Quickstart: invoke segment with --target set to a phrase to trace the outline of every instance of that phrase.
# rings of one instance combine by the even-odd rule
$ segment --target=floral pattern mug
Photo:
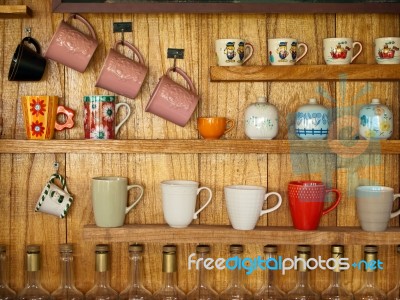
[[[90,96],[84,96],[84,130],[86,139],[114,139],[120,128],[127,120],[131,113],[130,106],[126,103],[120,103],[116,104],[115,101],[116,97],[107,95],[92,95]],[[116,115],[120,107],[126,107],[126,116],[116,125]]]

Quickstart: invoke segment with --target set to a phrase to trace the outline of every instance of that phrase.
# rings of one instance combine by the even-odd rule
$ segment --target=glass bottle
[[[332,245],[331,248],[331,256],[335,261],[335,269],[332,270],[331,274],[331,282],[328,288],[324,290],[321,294],[321,298],[324,300],[352,300],[353,296],[351,292],[344,288],[341,282],[341,272],[339,263],[341,258],[343,258],[344,251],[344,247],[341,245]]]
[[[232,270],[230,272],[231,276],[231,280],[229,285],[220,295],[220,300],[233,300],[231,299],[240,300],[249,300],[253,299],[252,293],[248,290],[246,288],[243,283],[242,278],[242,269],[237,266]],[[243,245],[230,245],[230,250],[231,258],[238,257],[241,262],[241,255],[243,252]]]
[[[87,292],[85,296],[86,300],[118,300],[118,293],[110,286],[109,271],[109,260],[108,256],[109,252],[109,246],[104,244],[97,244],[95,250],[95,265],[96,277],[94,286]]]
[[[153,298],[157,300],[183,300],[187,298],[183,291],[180,290],[177,284],[177,277],[176,270],[177,272],[176,254],[176,246],[172,245],[167,245],[163,247],[163,258],[162,267],[163,277],[163,281],[161,289],[154,293]]]
[[[311,287],[309,283],[309,275],[306,263],[310,256],[311,251],[311,247],[307,245],[298,245],[297,248],[297,258],[303,260],[298,261],[297,268],[297,281],[296,285],[292,290],[288,292],[287,297],[288,300],[316,300],[320,299],[320,295],[314,291]]]
[[[6,246],[4,245],[0,245],[0,300],[13,300],[16,298],[16,294],[8,285],[7,273],[7,269],[8,265],[7,266]]]
[[[17,300],[50,300],[50,293],[41,286],[40,273],[40,245],[28,245],[26,248],[26,282],[24,288],[18,293]]]
[[[73,268],[73,244],[60,244],[59,248],[60,256],[60,261],[61,281],[60,286],[50,295],[53,300],[84,300],[84,294],[76,288],[74,283]]]
[[[120,293],[119,300],[145,300],[152,299],[152,293],[145,288],[142,283],[142,261],[143,245],[133,244],[128,247],[129,252],[129,256],[131,263],[131,275],[130,273],[131,279],[129,285]]]
[[[189,300],[218,300],[219,296],[217,292],[209,285],[207,275],[207,270],[204,265],[205,260],[208,258],[210,251],[210,246],[206,245],[198,245],[196,248],[197,259],[202,260],[197,271],[197,285],[192,291],[188,293],[187,298]]]
[[[397,278],[397,284],[393,289],[388,292],[387,296],[388,300],[400,300],[400,245],[398,245],[397,248]]]
[[[364,266],[364,277],[363,282],[364,280],[362,287],[358,291],[354,293],[355,300],[386,300],[386,294],[376,286],[375,277],[376,272],[377,268],[367,267],[367,264],[373,261],[377,262],[378,247],[376,246],[369,245],[364,247],[364,259],[366,263]]]
[[[279,299],[286,299],[286,294],[276,286],[275,281],[275,271],[268,268],[268,261],[271,261],[272,259],[276,260],[277,246],[273,245],[265,245],[264,248],[265,260],[267,263],[267,268],[264,272],[264,283],[258,292],[254,295],[255,300],[265,300],[270,299],[268,300]]]

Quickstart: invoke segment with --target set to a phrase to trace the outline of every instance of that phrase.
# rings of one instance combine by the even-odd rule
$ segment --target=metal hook
[[[31,27],[25,27],[25,34],[28,35],[26,36],[30,38],[31,37],[31,33],[32,29]]]
[[[174,55],[173,71],[174,72],[176,72],[176,65],[177,55]]]
[[[55,168],[55,173],[58,174],[59,167],[59,163],[58,162],[54,162],[53,165],[54,170]]]

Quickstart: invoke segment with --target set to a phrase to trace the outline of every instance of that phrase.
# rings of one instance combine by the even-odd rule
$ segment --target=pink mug
[[[95,86],[99,87],[126,97],[135,98],[139,92],[140,89],[147,74],[148,68],[144,65],[144,61],[143,57],[137,48],[128,42],[120,40],[116,42],[113,49],[111,47],[109,54],[107,56]],[[137,57],[139,62],[137,62],[128,58],[117,51],[118,45],[126,46],[132,50]]]
[[[150,112],[158,116],[176,124],[182,127],[184,127],[189,120],[197,105],[200,97],[198,96],[191,80],[188,76],[182,69],[176,67],[174,68],[169,68],[164,76],[161,77],[160,80],[152,94],[148,103],[145,109],[146,112]],[[177,83],[170,78],[169,73],[175,71],[182,76],[189,85],[189,89],[186,88]]]
[[[98,45],[95,33],[88,21],[78,14],[73,14],[68,18],[67,22],[63,21],[62,20],[51,40],[48,48],[45,54],[46,57],[82,73],[84,72],[92,57]],[[86,26],[90,33],[90,36],[81,32],[67,23],[72,19],[76,19],[82,22]]]

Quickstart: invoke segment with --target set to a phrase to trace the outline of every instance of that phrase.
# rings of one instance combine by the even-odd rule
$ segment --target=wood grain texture
[[[26,243],[42,244],[43,266],[43,285],[51,291],[59,285],[58,244],[66,241],[75,244],[75,277],[78,288],[85,292],[92,286],[94,278],[94,248],[96,243],[107,242],[111,247],[111,285],[120,292],[128,283],[129,267],[127,248],[129,243],[145,242],[144,264],[145,284],[153,293],[160,287],[162,278],[161,270],[162,246],[166,243],[178,242],[178,284],[187,293],[196,284],[196,271],[188,270],[187,259],[199,242],[210,243],[212,247],[211,258],[228,257],[229,242],[238,242],[245,245],[245,256],[254,258],[262,254],[262,245],[279,242],[279,254],[286,258],[296,256],[296,243],[312,243],[312,256],[330,257],[329,243],[346,243],[346,255],[352,262],[362,258],[362,243],[381,243],[379,257],[385,264],[385,269],[378,274],[379,284],[386,291],[395,285],[394,268],[390,263],[395,256],[393,243],[399,243],[398,219],[392,220],[388,232],[373,234],[360,231],[355,211],[354,189],[357,185],[374,183],[399,189],[399,83],[386,76],[398,68],[374,65],[372,53],[374,38],[380,36],[399,36],[399,14],[352,14],[132,14],[128,13],[84,14],[96,31],[100,43],[85,73],[78,73],[49,59],[43,79],[38,82],[8,82],[7,75],[12,56],[24,33],[24,27],[32,25],[32,36],[38,39],[45,51],[60,21],[68,19],[68,14],[51,13],[51,1],[0,0],[1,5],[28,5],[33,11],[32,19],[0,19],[0,133],[0,210],[0,242],[7,244],[10,256],[11,286],[18,291],[23,286],[24,250]],[[279,75],[284,80],[318,72],[332,74],[323,69],[322,46],[323,37],[352,36],[363,43],[365,49],[354,65],[345,66],[357,82],[346,80],[301,82],[259,81],[210,81],[210,67],[217,70],[214,49],[215,39],[240,36],[254,45],[256,52],[239,74],[244,79],[248,71],[261,66],[263,75],[264,70],[278,70],[267,66],[267,39],[271,37],[295,37],[309,45],[309,51],[303,60],[289,72]],[[139,48],[150,70],[137,99],[117,96],[117,102],[126,102],[131,106],[132,114],[114,141],[83,141],[83,96],[94,94],[113,94],[94,85],[108,51],[121,36],[112,32],[112,22],[133,22],[133,32],[125,34],[125,38]],[[185,49],[185,58],[176,62],[192,79],[201,99],[195,112],[187,125],[182,128],[144,111],[148,101],[160,78],[174,62],[165,56],[168,47]],[[143,185],[145,189],[143,200],[126,217],[126,227],[107,230],[86,226],[94,223],[92,208],[90,178],[101,175],[127,176],[129,182]],[[287,195],[287,183],[294,179],[317,179],[342,190],[343,200],[336,211],[323,218],[321,230],[314,232],[301,232],[292,230]],[[192,179],[214,190],[214,199],[189,228],[181,231],[166,227],[162,212],[160,182],[166,179]],[[257,230],[250,232],[235,231],[230,227],[224,200],[223,187],[230,184],[257,184],[283,195],[283,205],[276,211],[260,218]],[[59,95],[62,103],[76,110],[75,128],[56,133],[56,139],[49,141],[26,141],[20,99],[23,95]],[[369,102],[372,97],[380,97],[394,112],[395,128],[393,137],[387,141],[374,143],[355,139],[357,134],[357,114],[361,105]],[[52,171],[53,161],[58,161],[75,201],[65,221],[52,216],[33,212],[33,207],[42,188]],[[329,109],[332,122],[330,140],[315,143],[298,140],[293,131],[294,111],[309,98],[315,98]],[[244,132],[244,110],[259,96],[264,96],[280,110],[279,133],[275,141],[253,141],[246,139]],[[206,141],[199,138],[196,122],[197,116],[225,116],[235,119],[238,126],[220,141]],[[220,292],[228,286],[230,273],[226,270],[212,270],[210,277],[214,287]],[[317,270],[310,273],[311,283],[319,292],[329,284],[329,271]],[[360,285],[361,272],[357,270],[344,271],[343,283],[354,292]],[[295,271],[277,275],[278,283],[285,291],[292,289],[296,279]],[[246,285],[254,292],[261,286],[264,274],[259,270],[244,278]],[[366,81],[377,74],[390,82]],[[133,59],[131,51],[122,47],[118,51]],[[182,78],[173,73],[173,79],[186,87]],[[83,25],[73,20],[71,24],[85,32]],[[271,198],[265,206],[273,205],[275,199]],[[202,194],[197,205],[205,202]],[[136,193],[129,193],[129,203]],[[121,119],[124,113],[120,112],[117,119]]]
[[[400,78],[400,67],[396,65],[359,64],[351,64],[349,65],[305,65],[283,66],[253,66],[249,67],[245,66],[235,67],[218,67],[212,66],[210,69],[210,80],[215,81],[287,81],[291,82],[296,81],[337,81],[341,80],[362,81],[398,81]]]

